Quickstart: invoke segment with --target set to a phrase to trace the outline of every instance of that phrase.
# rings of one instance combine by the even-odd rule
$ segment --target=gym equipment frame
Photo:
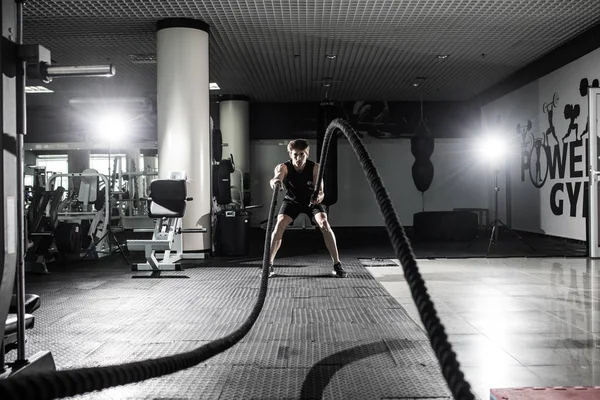
[[[108,231],[108,225],[110,222],[110,193],[106,189],[104,193],[105,200],[103,210],[99,211],[79,212],[73,212],[59,213],[59,221],[80,221],[84,219],[90,219],[91,223],[88,235],[93,234],[96,230],[98,225],[102,224],[101,231],[96,235],[100,238],[94,245],[99,257],[109,255],[113,252],[113,249],[107,235]],[[46,191],[51,190],[54,180],[59,177],[79,177],[81,178],[90,177],[102,179],[107,189],[109,185],[109,180],[107,176],[103,174],[95,172],[83,172],[81,173],[60,173],[54,174],[48,178],[46,185]],[[49,218],[49,209],[46,214]],[[85,249],[86,255],[89,249]]]
[[[161,271],[183,271],[180,261],[184,259],[182,233],[207,233],[207,228],[182,229],[182,219],[185,214],[186,202],[194,199],[187,196],[185,173],[178,173],[172,172],[169,179],[160,179],[152,181],[150,185],[150,195],[148,199],[148,217],[156,219],[152,239],[148,240],[142,239],[127,240],[127,248],[131,251],[145,251],[146,262],[132,265],[132,271],[152,271],[151,276],[133,276],[133,278],[159,278],[163,277],[176,278],[189,278],[183,275],[177,275],[161,276]],[[133,232],[147,232],[147,229],[137,229]]]
[[[39,79],[46,83],[51,82],[54,77],[79,76],[112,76],[116,73],[113,65],[86,66],[51,66],[51,52],[38,44],[23,44],[23,10],[24,0],[11,1],[7,0],[1,3],[0,17],[1,29],[3,33],[9,32],[8,37],[4,36],[0,46],[0,57],[3,66],[0,105],[4,126],[0,157],[0,163],[3,167],[0,176],[0,196],[3,200],[3,206],[0,210],[0,225],[5,226],[0,232],[0,239],[4,244],[1,255],[0,266],[0,320],[8,321],[13,317],[16,330],[16,339],[17,358],[12,364],[5,363],[5,346],[0,347],[0,380],[39,371],[56,369],[52,354],[48,351],[41,351],[28,358],[25,349],[25,329],[33,327],[33,317],[29,312],[35,308],[26,302],[24,260],[26,249],[24,227],[24,140],[27,116],[25,89],[27,79]],[[6,324],[0,324],[1,337],[10,342],[12,335],[12,328],[8,330]],[[12,295],[14,286],[16,286],[16,295],[13,302]]]

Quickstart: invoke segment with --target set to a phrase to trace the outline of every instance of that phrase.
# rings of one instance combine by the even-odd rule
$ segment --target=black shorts
[[[284,199],[281,207],[279,213],[280,215],[283,214],[288,216],[295,220],[299,214],[304,213],[312,219],[313,219],[315,215],[322,212],[327,214],[327,206],[323,205],[324,204],[308,205],[304,206],[298,203]]]

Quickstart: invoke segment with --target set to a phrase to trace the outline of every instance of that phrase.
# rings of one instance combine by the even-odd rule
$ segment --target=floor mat
[[[328,255],[309,253],[301,257],[279,257],[275,264],[276,275],[269,278],[267,296],[261,314],[249,333],[231,348],[190,369],[138,383],[86,394],[76,399],[141,399],[174,398],[178,399],[267,398],[305,399],[311,398],[449,398],[450,394],[425,332],[355,257],[341,257],[349,276],[343,280],[331,276],[331,261]],[[28,292],[41,295],[42,307],[35,312],[36,326],[28,332],[27,353],[32,354],[43,349],[52,351],[58,369],[103,366],[165,356],[188,351],[231,333],[246,320],[256,301],[260,285],[260,260],[247,260],[242,264],[213,259],[210,264],[186,268],[183,272],[189,279],[131,280],[133,273],[118,254],[96,262],[75,264],[64,268],[50,268],[51,275],[27,277]],[[10,352],[7,359],[14,359],[15,352]]]

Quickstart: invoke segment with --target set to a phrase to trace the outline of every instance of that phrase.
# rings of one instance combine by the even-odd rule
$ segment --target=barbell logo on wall
[[[556,117],[555,110],[559,107],[560,97],[556,92],[542,104],[542,112],[545,116],[541,135],[537,136],[532,132],[532,123],[530,119],[524,124],[517,124],[516,129],[521,141],[521,181],[525,181],[528,177],[534,187],[542,188],[548,180],[582,178],[588,175],[587,167],[589,154],[586,136],[589,130],[589,117],[584,128],[579,135],[579,125],[577,121],[581,116],[581,108],[579,104],[565,104],[563,108],[563,117],[568,122],[566,132],[559,136],[554,123]],[[558,193],[563,193],[570,206],[569,215],[575,217],[577,213],[577,206],[579,198],[583,197],[583,217],[587,216],[587,198],[588,182],[556,182],[550,190],[550,208],[555,215],[564,215],[564,204]],[[588,79],[584,78],[580,81],[579,92],[581,97],[587,97]],[[598,79],[594,79],[591,87],[599,87]]]

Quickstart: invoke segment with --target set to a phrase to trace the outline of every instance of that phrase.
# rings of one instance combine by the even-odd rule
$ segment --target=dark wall
[[[336,104],[337,117],[347,119],[360,134],[383,139],[387,138],[408,137],[414,133],[421,117],[421,107],[419,102],[345,102]],[[299,137],[316,140],[317,115],[319,103],[272,103],[250,102],[250,128],[251,140],[268,139],[287,139]],[[31,106],[28,111],[28,134],[25,142],[74,142],[92,140],[86,137],[85,130],[91,115],[84,115],[64,107],[49,107]],[[433,102],[424,104],[423,110],[426,123],[435,138],[454,138],[467,137],[477,133],[480,122],[480,109],[461,102]],[[128,137],[132,141],[156,140],[156,118],[149,117],[137,119]],[[213,102],[210,106],[210,114],[216,126],[220,127],[219,114],[219,103]]]
[[[581,57],[592,52],[600,47],[600,22],[596,25],[557,47],[550,52],[541,57],[499,82],[488,88],[470,100],[471,104],[481,107],[550,73],[563,67]]]
[[[383,139],[388,138],[408,137],[413,134],[421,118],[421,105],[417,102],[345,102],[336,104],[337,117],[347,119],[360,134]],[[299,137],[310,139],[316,139],[317,120],[319,103],[257,103],[250,104],[250,134],[252,140],[267,139],[289,139]],[[478,132],[480,124],[480,109],[459,102],[424,103],[423,110],[424,120],[435,138],[454,138],[467,137]],[[217,126],[219,126],[218,108],[211,109],[211,115]]]

